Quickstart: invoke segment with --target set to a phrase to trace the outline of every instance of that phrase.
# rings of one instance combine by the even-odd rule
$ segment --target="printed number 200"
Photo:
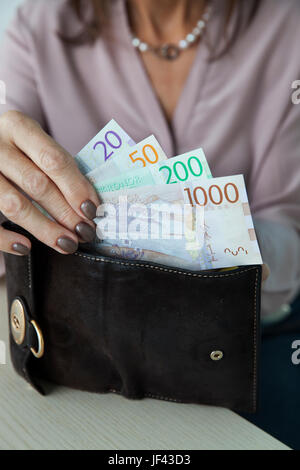
[[[189,173],[196,177],[202,176],[203,172],[203,167],[199,159],[195,156],[191,156],[188,160],[187,165],[180,161],[175,162],[172,167],[164,166],[160,167],[159,172],[165,169],[169,172],[166,183],[169,184],[177,183],[177,181],[186,181],[189,177]],[[177,180],[171,181],[172,176],[172,172],[173,172]],[[196,162],[196,165],[191,163]]]

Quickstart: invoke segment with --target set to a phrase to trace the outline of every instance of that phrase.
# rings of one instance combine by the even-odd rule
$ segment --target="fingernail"
[[[75,230],[79,237],[85,241],[90,242],[95,238],[96,233],[96,229],[87,224],[83,222],[81,222],[76,226]]]
[[[57,246],[63,250],[65,252],[71,254],[77,251],[78,245],[76,242],[69,238],[63,237],[62,237],[57,240]]]
[[[26,246],[22,244],[18,243],[14,243],[12,246],[12,249],[17,253],[24,256],[30,255],[29,254],[31,250]]]
[[[97,208],[96,206],[92,201],[88,200],[81,204],[81,209],[83,213],[87,218],[91,220],[95,219],[97,210]]]

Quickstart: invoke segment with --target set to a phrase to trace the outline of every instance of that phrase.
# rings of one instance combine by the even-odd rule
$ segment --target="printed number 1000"
[[[190,188],[185,188],[184,190],[187,194],[191,205],[194,206],[194,204],[201,206],[206,206],[210,202],[214,205],[221,205],[223,201],[233,204],[239,201],[239,191],[237,186],[233,183],[227,183],[223,189],[216,185],[211,185],[208,190],[200,186],[195,188],[192,192]]]

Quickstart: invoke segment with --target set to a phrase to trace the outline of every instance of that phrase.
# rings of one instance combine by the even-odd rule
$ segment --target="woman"
[[[99,200],[94,190],[77,169],[71,156],[80,150],[108,120],[114,117],[137,142],[153,132],[169,157],[200,146],[204,147],[214,177],[241,173],[245,175],[252,210],[264,260],[270,266],[271,274],[264,287],[263,300],[263,315],[271,315],[293,299],[299,288],[300,230],[300,178],[299,159],[300,137],[300,107],[291,103],[291,85],[300,75],[300,64],[298,50],[300,9],[298,0],[228,0],[224,1],[176,0],[85,0],[44,2],[31,0],[22,5],[8,30],[1,50],[0,77],[7,85],[7,105],[1,106],[0,131],[0,209],[5,216],[25,228],[43,242],[61,253],[73,253],[79,243],[93,238],[95,228],[92,221]],[[0,250],[25,256],[30,251],[30,241],[24,236],[6,231],[2,228],[0,234]],[[43,206],[57,221],[50,221],[32,205],[22,192]],[[173,43],[176,47],[162,47]]]
[[[205,151],[214,177],[241,173],[245,175],[251,207],[264,260],[270,267],[271,273],[263,288],[262,310],[266,320],[271,318],[296,296],[300,283],[300,175],[299,160],[300,138],[300,105],[292,104],[292,83],[300,77],[300,62],[298,48],[300,41],[300,6],[298,0],[130,0],[67,0],[38,1],[30,0],[19,9],[7,32],[0,59],[0,79],[7,84],[7,104],[0,107],[0,209],[6,217],[25,228],[43,242],[61,253],[72,253],[80,242],[89,241],[94,235],[93,219],[99,202],[94,190],[78,170],[72,158],[113,116],[137,142],[154,132],[169,157],[202,146]],[[300,434],[291,427],[299,403],[294,377],[277,384],[282,374],[269,375],[277,357],[273,347],[269,362],[264,362],[263,416],[258,415],[256,423],[283,439],[281,425],[287,419],[290,436],[284,440],[291,445],[292,437]],[[22,256],[28,254],[31,244],[26,237],[0,229],[0,250]],[[34,207],[24,193],[44,207],[54,218],[55,222],[48,219]],[[294,386],[289,392],[289,403],[295,403],[290,410],[279,406],[284,403],[285,386],[288,382]],[[280,419],[273,425],[270,418],[278,415]]]

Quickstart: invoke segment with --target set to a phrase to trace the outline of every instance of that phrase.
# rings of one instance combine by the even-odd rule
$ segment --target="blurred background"
[[[15,9],[23,0],[11,0],[7,1],[7,0],[3,1],[3,0],[0,3],[0,42],[2,39],[5,28],[11,19],[14,13]]]

